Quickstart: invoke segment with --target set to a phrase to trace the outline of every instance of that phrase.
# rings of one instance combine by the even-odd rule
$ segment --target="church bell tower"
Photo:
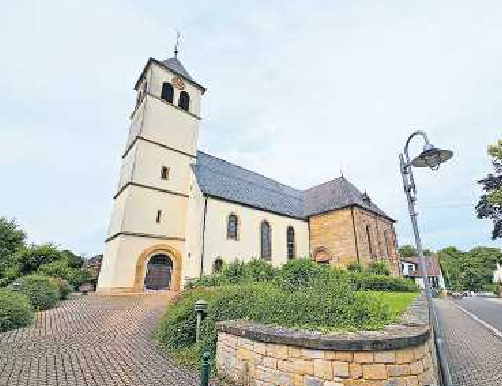
[[[176,48],[174,57],[161,61],[151,58],[147,62],[134,88],[137,94],[136,104],[130,118],[131,122],[125,148],[122,155],[122,165],[113,207],[97,289],[98,293],[110,293],[141,292],[147,289],[180,290],[183,270],[183,262],[186,258],[185,235],[190,188],[191,164],[195,162],[200,119],[200,100],[206,89],[192,78],[181,63]]]

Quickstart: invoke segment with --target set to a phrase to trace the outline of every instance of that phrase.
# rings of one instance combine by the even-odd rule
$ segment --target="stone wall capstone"
[[[265,325],[244,321],[225,321],[218,324],[218,337],[216,361],[218,373],[240,385],[253,386],[418,386],[437,385],[431,336],[428,324],[420,322],[414,318],[395,325],[390,325],[381,331],[366,331],[354,333],[325,334],[304,330],[296,330]],[[406,317],[415,316],[413,309]]]

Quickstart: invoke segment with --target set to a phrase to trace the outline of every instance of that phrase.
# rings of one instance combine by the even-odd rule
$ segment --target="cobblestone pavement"
[[[439,320],[444,333],[447,345],[449,364],[455,386],[502,386],[502,340],[485,327],[455,306],[455,302],[467,309],[467,305],[473,305],[469,300],[464,305],[463,301],[469,299],[455,300],[437,299],[435,302]],[[502,305],[494,305],[499,308],[499,316],[502,312]],[[480,303],[489,300],[479,299]],[[469,311],[475,313],[471,306]]]
[[[169,300],[169,296],[100,297],[90,295],[63,302],[57,308],[40,313],[32,327],[12,331],[0,334],[0,386],[84,386],[111,386],[198,385],[197,375],[172,364],[150,338],[156,323],[163,312]]]

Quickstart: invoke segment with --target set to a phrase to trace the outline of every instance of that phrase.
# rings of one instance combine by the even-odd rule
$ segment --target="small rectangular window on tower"
[[[167,166],[162,166],[161,173],[161,178],[168,181],[169,177],[170,168],[166,167]]]
[[[162,210],[158,210],[157,212],[156,219],[156,223],[160,223],[161,222],[162,214]]]

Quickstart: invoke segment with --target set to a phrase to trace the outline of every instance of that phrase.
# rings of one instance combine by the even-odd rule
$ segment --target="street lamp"
[[[428,302],[430,302],[431,296],[427,275],[427,269],[423,253],[422,245],[418,229],[417,220],[417,214],[415,210],[415,202],[417,196],[412,167],[428,167],[433,170],[437,170],[441,164],[450,159],[453,155],[453,151],[440,149],[431,144],[426,134],[422,131],[416,131],[409,136],[404,147],[404,156],[400,153],[400,168],[403,180],[404,190],[406,194],[408,203],[408,208],[413,228],[417,250],[420,259],[422,270],[422,276],[424,281],[424,285]],[[422,152],[414,159],[410,160],[408,149],[411,140],[417,136],[421,136],[425,143]]]
[[[404,147],[404,155],[400,153],[400,170],[402,175],[404,190],[407,198],[408,208],[413,228],[416,246],[422,270],[422,274],[430,318],[432,319],[431,327],[433,334],[437,334],[438,326],[436,316],[433,307],[430,284],[428,280],[427,267],[423,254],[423,250],[417,223],[417,214],[415,210],[415,203],[417,199],[416,187],[413,174],[412,167],[428,167],[432,170],[437,170],[441,164],[450,159],[453,155],[453,151],[439,149],[431,144],[425,132],[421,131],[416,131],[409,136]],[[443,342],[440,336],[435,342],[440,346],[439,353],[439,358],[443,373],[443,380],[445,385],[451,385],[451,378],[449,372],[449,367],[442,350]],[[412,139],[419,136],[422,137],[425,143],[422,152],[411,161],[407,150]]]

